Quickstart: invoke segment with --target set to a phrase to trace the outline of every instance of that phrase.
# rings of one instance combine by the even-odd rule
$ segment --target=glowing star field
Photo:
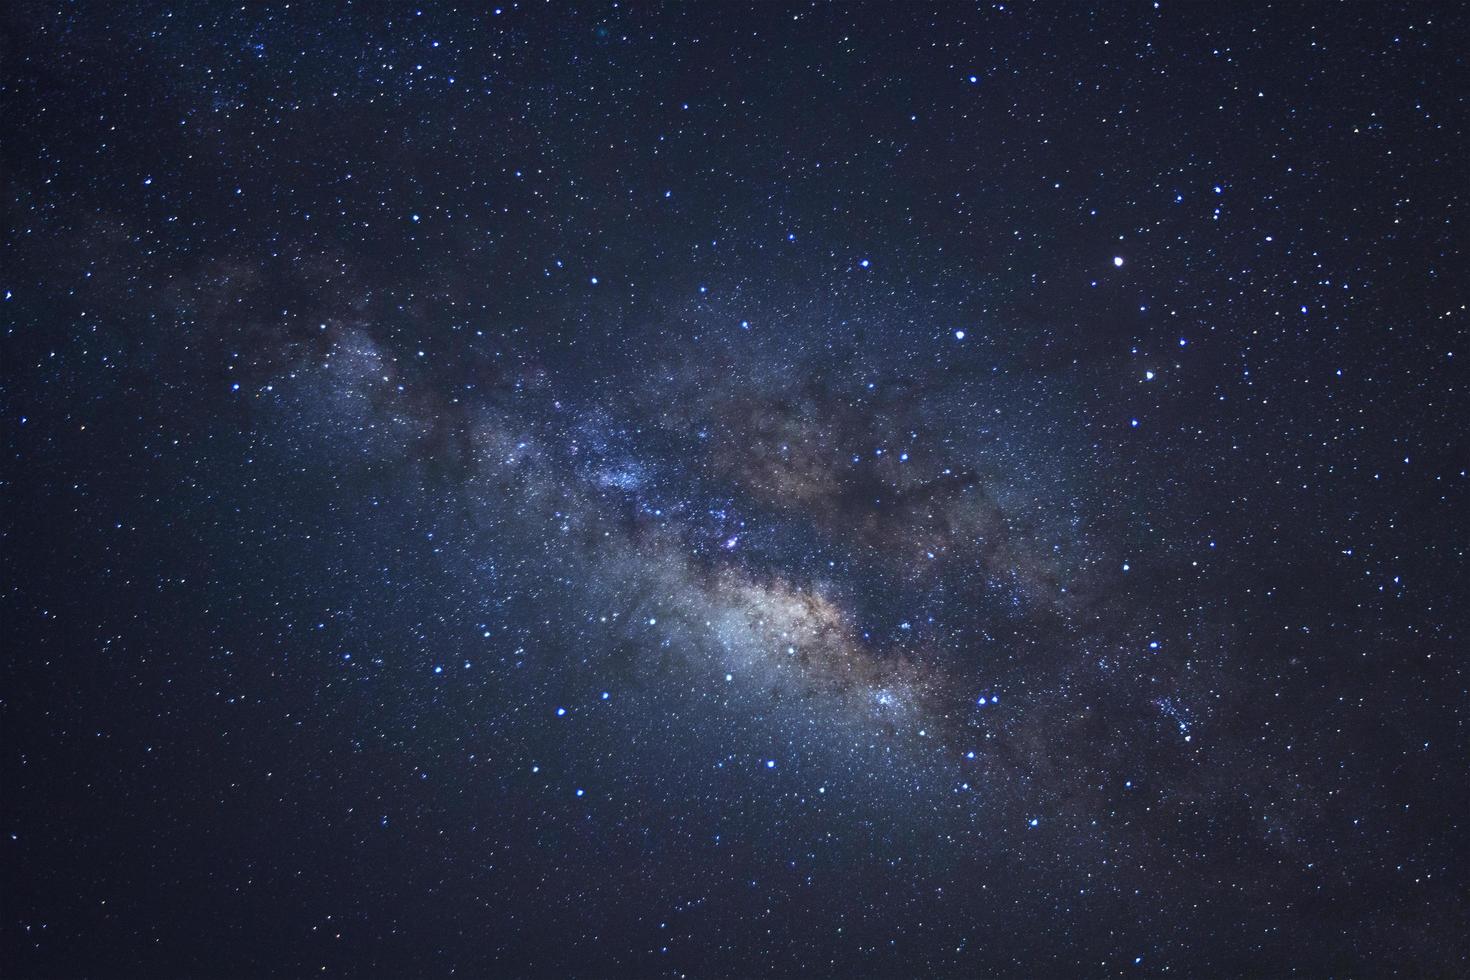
[[[1467,497],[1466,13],[1451,6],[732,4],[535,3],[492,5],[18,5],[5,16],[0,515],[0,972],[6,977],[1456,977],[1470,974]]]

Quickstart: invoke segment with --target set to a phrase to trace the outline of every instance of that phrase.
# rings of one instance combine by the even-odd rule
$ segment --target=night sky
[[[3,15],[0,621],[0,971],[7,977],[683,977],[1464,976],[1470,973],[1470,343],[1470,14],[1453,4],[679,4],[523,2],[480,6],[10,3]]]

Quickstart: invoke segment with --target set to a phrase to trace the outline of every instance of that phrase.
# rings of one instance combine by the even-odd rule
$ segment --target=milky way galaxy
[[[3,533],[0,971],[8,977],[683,977],[1464,976],[1470,969],[1466,644],[1467,479],[1464,14],[1428,6],[1270,7],[780,4],[536,3],[492,7],[16,6],[4,30]]]

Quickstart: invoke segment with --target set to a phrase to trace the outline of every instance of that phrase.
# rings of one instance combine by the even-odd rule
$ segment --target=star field
[[[3,17],[4,241],[0,257],[0,649],[0,968],[7,977],[684,977],[1463,976],[1470,968],[1467,320],[1467,16],[1453,5],[579,4],[534,1],[496,5],[17,5]]]

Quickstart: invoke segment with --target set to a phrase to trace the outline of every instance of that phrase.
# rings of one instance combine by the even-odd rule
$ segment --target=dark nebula
[[[1470,657],[1467,175],[1470,19],[1458,4],[568,4],[45,4],[21,0],[3,13],[3,468],[0,972],[7,977],[1461,977],[1470,974]]]

